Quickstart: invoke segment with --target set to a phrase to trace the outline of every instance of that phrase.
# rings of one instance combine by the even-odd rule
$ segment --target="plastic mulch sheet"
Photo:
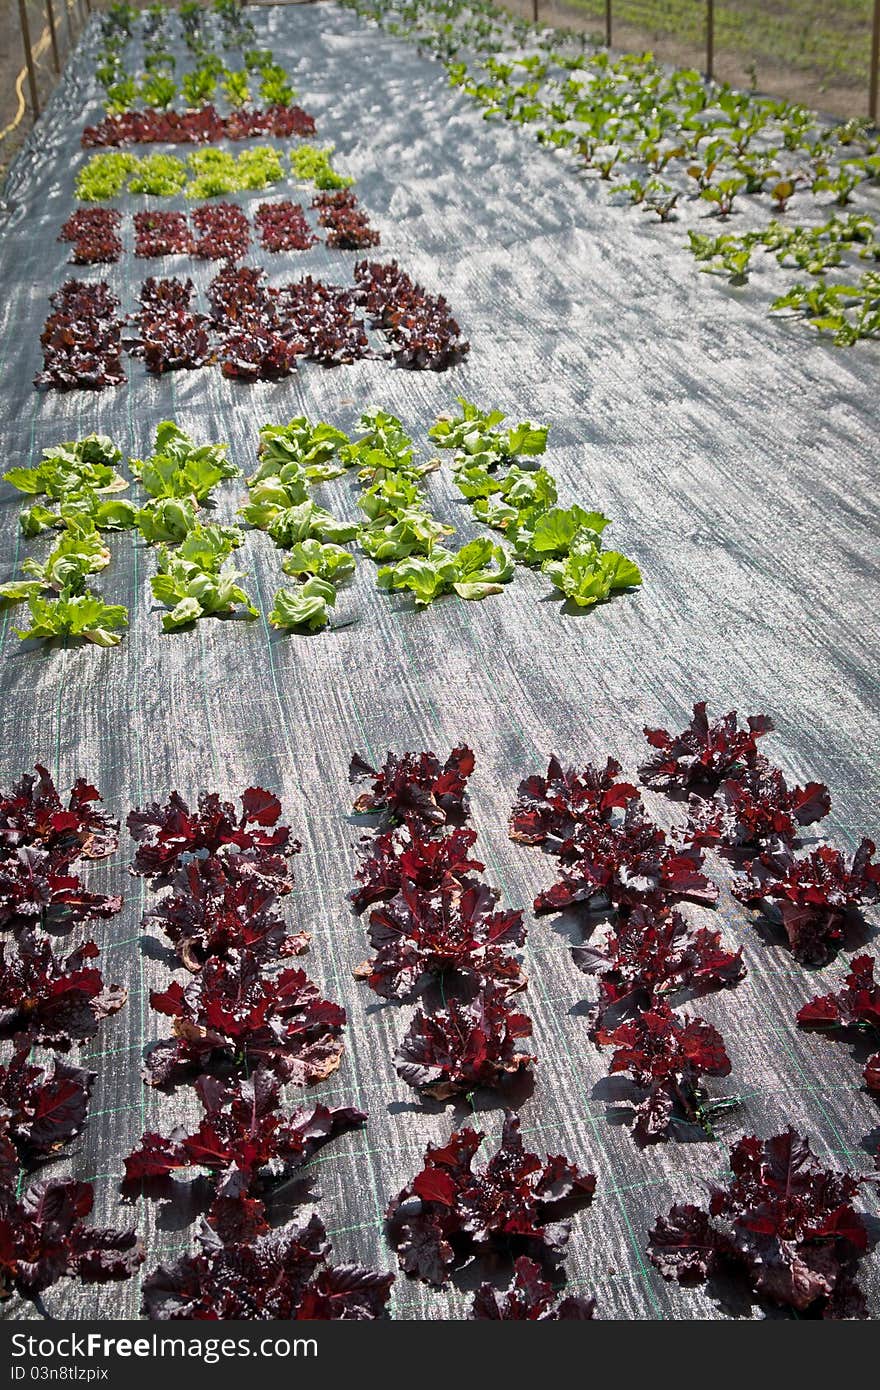
[[[644,755],[643,724],[682,728],[696,699],[777,719],[768,751],[792,777],[827,780],[835,799],[828,832],[846,850],[877,826],[877,347],[838,352],[799,326],[768,322],[763,301],[706,284],[683,245],[683,233],[622,212],[519,130],[489,125],[435,64],[330,4],[252,12],[259,42],[272,46],[382,235],[380,254],[450,301],[473,348],[465,365],[444,374],[403,372],[377,360],[331,370],[308,365],[280,384],[235,384],[214,368],[153,379],[130,360],[128,385],[102,392],[42,393],[32,389],[48,295],[67,278],[107,279],[128,312],[153,263],[134,261],[129,215],[119,265],[72,270],[57,232],[72,208],[81,126],[100,117],[94,20],[44,118],[11,172],[0,255],[0,420],[3,466],[34,463],[45,446],[100,429],[136,458],[149,452],[156,422],[172,417],[200,440],[228,439],[233,460],[251,470],[259,425],[304,414],[352,429],[362,408],[390,409],[419,440],[457,395],[552,425],[547,459],[564,499],[604,510],[616,545],[641,565],[645,588],[577,618],[564,613],[541,576],[519,571],[504,593],[478,604],[446,599],[423,614],[379,591],[367,559],[340,600],[333,630],[312,638],[276,634],[266,623],[203,621],[194,632],[164,637],[148,584],[156,556],[122,533],[99,589],[130,608],[130,631],[118,649],[20,643],[14,610],[2,616],[3,784],[40,759],[67,785],[80,773],[95,781],[115,814],[178,789],[188,799],[206,786],[231,795],[254,783],[276,790],[303,849],[286,917],[314,935],[306,969],[350,1014],[342,1068],[314,1094],[369,1111],[367,1130],[336,1140],[312,1162],[313,1198],[329,1229],[336,1261],[394,1267],[381,1222],[387,1201],[418,1169],[427,1141],[441,1142],[469,1108],[424,1104],[397,1078],[391,1057],[411,1010],[383,1005],[350,977],[367,952],[363,925],[345,905],[356,861],[349,756],[470,743],[478,757],[471,792],[481,858],[510,906],[526,907],[552,877],[552,860],[508,842],[505,821],[518,781],[554,753],[579,764],[615,754],[632,773]],[[564,922],[532,922],[526,956],[538,1064],[533,1094],[518,1099],[528,1146],[567,1156],[598,1175],[595,1204],[576,1217],[566,1265],[570,1290],[595,1293],[602,1318],[760,1316],[737,1293],[667,1286],[645,1257],[646,1232],[674,1200],[700,1199],[725,1170],[726,1144],[746,1131],[768,1136],[793,1123],[826,1162],[870,1169],[865,1143],[880,1121],[849,1047],[796,1029],[799,1004],[841,981],[844,964],[808,974],[724,892],[715,919],[729,941],[743,946],[749,974],[740,987],[700,1000],[699,1011],[724,1032],[734,1071],[712,1092],[743,1097],[714,1140],[669,1142],[638,1151],[584,1017],[593,986],[572,964]],[[106,978],[129,987],[129,1003],[83,1052],[98,1076],[90,1120],[72,1161],[57,1166],[95,1183],[97,1220],[138,1221],[149,1249],[144,1271],[192,1246],[194,1203],[120,1203],[121,1162],[142,1134],[200,1114],[190,1087],[164,1098],[140,1084],[141,1050],[167,1030],[147,998],[171,978],[162,950],[141,940],[142,883],[127,876],[130,843],[124,833],[117,858],[87,881],[127,892],[123,913],[96,929]],[[133,1316],[139,1309],[139,1280],[94,1290],[61,1283],[45,1299],[56,1317]],[[447,1295],[399,1277],[390,1310],[399,1319],[466,1315],[468,1275]],[[253,254],[277,282],[307,272],[346,282],[356,256],[319,247],[287,258]],[[249,591],[265,614],[283,575],[272,542],[253,532],[239,555]],[[19,539],[20,495],[2,488],[3,580],[42,545]],[[470,535],[469,514],[444,467],[428,484],[435,509]],[[502,1120],[497,1096],[477,1093],[473,1120],[494,1147]],[[337,513],[355,515],[353,483],[339,479],[321,497]],[[863,1275],[875,1317],[880,1311],[880,1266],[871,1255]],[[180,261],[202,295],[216,265]],[[217,493],[231,518],[243,488],[227,483]],[[290,190],[242,196],[248,205]]]

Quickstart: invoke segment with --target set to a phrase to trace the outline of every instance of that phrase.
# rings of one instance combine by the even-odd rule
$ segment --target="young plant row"
[[[131,869],[159,894],[143,916],[146,933],[162,933],[188,977],[150,995],[150,1009],[173,1020],[172,1036],[155,1044],[145,1056],[144,1084],[165,1090],[192,1084],[204,1114],[191,1134],[179,1125],[170,1134],[148,1131],[125,1160],[124,1193],[173,1198],[175,1173],[207,1172],[206,1209],[197,1251],[157,1267],[143,1282],[143,1310],[149,1318],[370,1319],[383,1314],[394,1275],[327,1263],[331,1247],[318,1214],[285,1220],[285,1189],[317,1150],[342,1133],[365,1125],[367,1116],[356,1108],[312,1104],[289,1109],[282,1088],[311,1086],[336,1072],[342,1057],[345,1010],[323,997],[303,969],[285,963],[309,949],[308,934],[288,931],[280,909],[294,885],[292,861],[302,848],[280,820],[281,804],[270,792],[251,786],[241,796],[241,810],[213,793],[202,793],[193,809],[174,791],[165,805],[155,803],[131,812],[126,823],[137,845]]]
[[[236,204],[223,202],[198,206],[189,217],[183,212],[143,211],[133,214],[134,253],[137,258],[154,258],[167,255],[189,255],[204,259],[235,261],[246,257],[251,247],[251,224],[245,211]],[[85,207],[77,209],[63,225],[58,239],[72,244],[70,263],[83,265],[116,263],[122,258],[122,214],[115,209]],[[380,235],[370,225],[353,192],[319,193],[312,201],[320,226],[326,228],[326,244],[333,249],[356,250],[379,245]],[[284,199],[258,205],[252,218],[260,246],[273,253],[309,249],[321,240],[312,228],[301,205]]]
[[[827,786],[814,782],[790,789],[783,775],[758,748],[758,740],[774,728],[767,716],[750,717],[741,729],[734,712],[710,723],[705,703],[695,704],[692,722],[676,736],[655,728],[645,732],[656,754],[641,771],[642,781],[687,804],[686,842],[712,849],[735,870],[730,889],[739,902],[758,910],[769,925],[781,931],[795,960],[807,967],[826,966],[860,929],[862,908],[880,900],[880,865],[874,862],[875,844],[864,837],[848,862],[841,851],[826,843],[805,845],[802,830],[821,821],[830,811],[831,799]],[[873,980],[874,962],[868,955],[853,956],[842,990],[813,998],[796,1015],[799,1026],[865,1036],[880,1044],[880,986]],[[880,1051],[866,1057],[862,1075],[869,1091],[880,1094]]]
[[[346,5],[398,36],[411,38],[445,64],[451,81],[481,107],[487,120],[504,120],[531,127],[542,145],[571,151],[580,167],[607,183],[612,194],[668,223],[685,197],[708,207],[707,215],[725,220],[745,206],[750,214],[782,213],[795,195],[800,208],[805,194],[843,208],[880,177],[880,138],[867,121],[851,121],[833,128],[804,107],[733,91],[729,86],[705,82],[695,70],[665,70],[648,53],[612,59],[606,51],[586,52],[586,40],[568,32],[516,22],[483,0],[429,0],[415,7],[407,0],[342,0]],[[876,287],[864,276],[853,284],[851,275],[840,285],[841,294],[807,315],[817,328],[833,331],[837,344],[846,345],[879,332]],[[871,227],[871,242],[877,242],[875,217],[859,210]],[[695,252],[708,239],[702,235],[690,240]],[[859,312],[846,314],[854,299]]]
[[[628,1071],[653,1091],[643,1106],[644,1119],[663,1119],[665,1088],[676,1105],[709,1059],[723,1057],[723,1044],[705,1022],[674,1017],[663,996],[688,984],[699,990],[734,983],[744,973],[740,954],[725,950],[716,931],[691,927],[672,906],[692,891],[703,901],[709,886],[692,854],[670,855],[657,829],[652,854],[634,855],[630,833],[639,794],[612,760],[602,771],[567,772],[553,759],[547,775],[523,782],[510,822],[517,841],[544,844],[568,860],[562,845],[591,837],[597,842],[590,903],[602,896],[617,909],[609,941],[582,963],[600,976],[601,995],[593,1019],[599,1042],[615,1046],[614,1071]],[[497,913],[494,894],[479,877],[484,865],[470,857],[476,838],[468,823],[466,787],[474,756],[463,746],[442,763],[433,753],[390,755],[379,770],[354,757],[350,779],[369,783],[354,809],[378,819],[367,837],[351,900],[357,913],[370,908],[370,937],[377,954],[355,972],[384,998],[410,998],[421,989],[430,997],[437,974],[449,984],[436,1007],[440,1018],[453,1013],[461,981],[473,977],[469,988],[515,990],[522,984],[519,964],[509,951],[524,938],[521,914]],[[868,1247],[868,1225],[852,1202],[865,1178],[824,1168],[802,1136],[789,1129],[764,1141],[750,1135],[731,1145],[729,1184],[713,1189],[707,1207],[679,1203],[650,1230],[647,1253],[664,1278],[693,1284],[724,1270],[743,1280],[757,1300],[813,1316],[848,1318],[868,1315],[857,1279],[859,1262]],[[515,1261],[513,1282],[502,1296],[484,1284],[475,1296],[472,1317],[531,1319],[593,1317],[593,1299],[553,1299],[569,1235],[572,1203],[591,1201],[597,1181],[560,1156],[543,1160],[524,1151],[516,1117],[507,1114],[499,1151],[480,1172],[472,1164],[483,1135],[466,1128],[426,1151],[425,1166],[388,1206],[385,1229],[406,1274],[444,1288],[462,1265],[476,1256]],[[438,1100],[450,1094],[458,1058],[471,1040],[480,1062],[496,1048],[508,1061],[474,1081],[471,1058],[462,1084],[499,1084],[512,1069],[503,1034],[494,1038],[484,1009],[476,1037],[460,1011],[452,1041],[435,1028],[414,1058],[401,1048],[397,1071]],[[482,897],[495,923],[481,932],[471,926]],[[679,1064],[670,1066],[667,1039],[677,1028],[680,1046]],[[606,852],[617,832],[617,864]],[[815,792],[791,793],[804,806]],[[581,877],[590,880],[590,865],[581,860]],[[464,904],[472,907],[462,929]]]
[[[151,580],[152,593],[168,610],[161,621],[165,633],[189,626],[201,616],[239,612],[254,618],[258,613],[238,583],[245,575],[234,568],[230,555],[244,541],[241,528],[204,521],[204,508],[211,504],[213,488],[223,479],[239,477],[239,470],[227,460],[225,443],[198,445],[171,421],[158,425],[154,452],[147,460],[129,460],[129,466],[148,498],[143,506],[116,495],[129,487],[119,468],[123,455],[109,438],[95,435],[47,449],[37,467],[9,469],[3,479],[36,500],[20,515],[22,530],[28,538],[58,529],[62,533],[43,563],[27,558],[22,568],[26,578],[0,585],[0,599],[6,605],[28,602],[30,626],[16,630],[21,638],[79,637],[104,647],[117,645],[129,619],[126,607],[108,603],[90,587],[91,577],[107,568],[112,557],[103,532],[136,529],[146,544],[158,546],[158,572]]]
[[[221,16],[221,32],[215,33],[197,16],[181,16],[182,36],[194,60],[193,67],[181,75],[179,86],[174,76],[178,61],[169,45],[181,32],[169,18],[173,11],[158,15],[159,6],[151,6],[140,27],[144,55],[143,68],[138,74],[126,68],[125,55],[133,34],[133,22],[122,15],[120,22],[104,18],[96,75],[105,92],[105,108],[110,112],[126,111],[139,101],[149,108],[166,108],[179,93],[190,108],[211,100],[219,90],[232,109],[249,102],[253,90],[271,105],[289,105],[295,94],[283,68],[275,62],[270,50],[244,47],[255,37],[249,21]],[[243,51],[243,67],[231,69],[221,54],[223,49]]]
[[[545,449],[548,427],[525,423],[501,432],[501,412],[483,412],[461,400],[462,416],[441,418],[428,435],[443,447],[468,449],[455,478],[488,478],[487,492],[506,487],[505,518],[496,510],[475,509],[475,519],[503,531],[512,550],[482,536],[454,550],[448,547],[455,530],[433,512],[425,481],[438,466],[438,460],[421,460],[399,419],[384,412],[365,413],[360,419],[361,433],[353,438],[327,424],[310,425],[304,418],[261,430],[261,466],[248,481],[252,499],[242,515],[291,553],[282,568],[311,582],[307,606],[302,593],[278,593],[272,622],[287,627],[300,612],[314,631],[327,624],[337,585],[354,571],[355,558],[343,545],[353,540],[378,567],[377,582],[381,590],[411,594],[416,607],[425,607],[448,594],[473,602],[504,591],[518,564],[541,567],[557,588],[581,608],[607,599],[613,591],[642,582],[636,566],[617,552],[601,550],[601,533],[608,519],[578,507],[558,508],[556,485],[547,470],[521,467],[515,460],[529,463]],[[310,499],[309,486],[352,470],[361,488],[357,506],[364,516],[359,525],[340,521]]]
[[[158,196],[174,196],[182,193],[189,199],[203,199],[241,191],[260,190],[285,179],[286,171],[282,152],[265,144],[243,150],[237,156],[229,151],[210,148],[195,150],[183,160],[168,154],[153,154],[140,157],[126,153],[103,153],[92,156],[76,176],[76,195],[82,202],[99,202],[118,197],[125,193]],[[290,151],[291,170],[296,181],[311,182],[321,191],[345,189],[353,180],[336,172],[331,162],[332,149],[303,144]]]
[[[340,1061],[345,1013],[320,995],[303,971],[284,964],[308,948],[305,934],[288,931],[279,905],[293,887],[292,860],[300,848],[280,822],[280,802],[265,790],[249,787],[237,807],[205,793],[192,809],[179,795],[132,812],[127,823],[137,846],[132,869],[156,891],[143,925],[163,933],[186,976],[150,996],[152,1007],[174,1020],[172,1036],[154,1046],[145,1059],[145,1080],[160,1089],[194,1083],[205,1115],[193,1131],[147,1132],[126,1160],[123,1192],[148,1198],[173,1195],[175,1173],[206,1169],[206,1216],[198,1251],[157,1267],[143,1283],[144,1312],[152,1318],[372,1318],[382,1315],[394,1279],[390,1274],[328,1265],[329,1244],[319,1216],[288,1218],[290,1197],[282,1189],[320,1145],[364,1122],[363,1113],[346,1107],[286,1108],[282,1086],[310,1084],[333,1073]],[[47,937],[35,948],[35,921],[52,930],[118,911],[121,900],[88,893],[78,874],[80,864],[115,852],[118,826],[98,809],[96,789],[78,781],[65,807],[43,768],[0,798],[0,923],[12,938],[2,946],[3,1033],[12,1036],[10,1059],[0,1072],[0,1212],[2,1288],[35,1298],[65,1275],[89,1281],[127,1278],[144,1258],[134,1232],[89,1228],[90,1186],[56,1178],[23,1184],[32,1165],[62,1152],[82,1129],[93,1077],[59,1060],[37,1066],[26,1056],[33,1043],[64,1051],[96,1032],[97,1020],[121,1006],[124,995],[83,962],[96,954],[90,944],[66,959],[55,956]],[[521,914],[501,912],[476,860],[465,792],[474,757],[462,746],[443,764],[431,753],[390,756],[380,770],[354,758],[351,778],[368,784],[355,809],[376,817],[351,896],[356,911],[369,909],[375,957],[361,973],[383,997],[411,997],[441,977],[469,989],[520,989],[522,967],[511,949],[523,932]],[[647,1253],[663,1277],[693,1284],[724,1270],[742,1279],[759,1303],[781,1305],[801,1315],[851,1319],[867,1314],[857,1272],[870,1240],[866,1219],[853,1203],[864,1178],[824,1168],[803,1138],[790,1129],[765,1140],[750,1135],[731,1145],[729,1181],[711,1191],[708,1205],[678,1204],[650,1230]],[[564,1157],[527,1153],[514,1115],[507,1114],[498,1151],[482,1168],[473,1163],[484,1135],[465,1127],[426,1151],[424,1166],[387,1205],[385,1231],[405,1273],[442,1289],[475,1256],[513,1264],[513,1280],[505,1292],[483,1283],[474,1296],[470,1316],[498,1320],[591,1318],[594,1300],[558,1294],[573,1207],[591,1202],[597,1180]],[[695,797],[719,775],[757,768],[749,741],[761,720],[740,731],[731,716],[661,744],[645,775],[679,778]],[[559,823],[564,829],[609,792],[628,806],[615,764],[600,779],[567,776],[551,766],[551,778],[536,779],[514,813],[517,835],[532,840]],[[732,851],[738,836],[721,836]]]
[[[87,1120],[95,1073],[67,1060],[64,1055],[95,1038],[103,1021],[124,1007],[126,989],[106,984],[96,962],[100,950],[87,938],[70,950],[55,946],[61,935],[120,912],[122,898],[90,892],[81,874],[86,865],[109,857],[118,846],[118,823],[102,812],[97,788],[80,778],[63,804],[47,768],[37,764],[36,776],[25,774],[0,799],[0,1036],[3,1040],[0,1067],[0,1299],[16,1295],[36,1300],[64,1277],[92,1284],[127,1279],[145,1259],[134,1230],[91,1225],[88,1220],[94,1204],[93,1185],[58,1174],[40,1175],[47,1164],[70,1158]]]
[[[522,781],[510,818],[510,837],[517,843],[540,846],[559,861],[559,880],[535,898],[535,914],[565,911],[579,905],[610,918],[610,931],[602,944],[573,948],[575,965],[598,980],[599,996],[590,1015],[590,1037],[599,1048],[611,1048],[610,1074],[625,1073],[638,1089],[639,1101],[634,1106],[634,1136],[641,1145],[669,1138],[679,1126],[698,1126],[711,1133],[711,1116],[729,1107],[731,1101],[710,1101],[702,1084],[703,1076],[727,1076],[732,1068],[721,1034],[701,1017],[675,1012],[669,1003],[688,989],[703,993],[735,985],[746,974],[740,951],[727,950],[717,929],[696,924],[681,912],[683,902],[712,907],[719,893],[704,871],[702,848],[680,844],[649,819],[636,787],[620,778],[621,766],[611,758],[603,768],[566,769],[552,757],[545,776],[533,775]]]
[[[465,745],[453,750],[443,764],[433,752],[389,754],[379,770],[354,755],[349,780],[368,784],[354,804],[355,813],[372,817],[372,830],[364,835],[351,903],[357,914],[369,909],[368,937],[375,954],[353,972],[381,997],[419,1004],[394,1057],[397,1073],[423,1096],[440,1102],[484,1088],[502,1090],[531,1069],[536,1059],[517,1048],[532,1032],[532,1022],[513,1000],[527,985],[518,954],[527,937],[521,911],[500,908],[500,893],[483,879],[484,864],[474,857],[477,836],[470,824],[467,784],[476,759]],[[474,1258],[516,1259],[513,1282],[501,1296],[485,1283],[475,1294],[471,1317],[516,1318],[523,1303],[550,1319],[592,1318],[596,1302],[573,1296],[554,1302],[571,1231],[570,1210],[592,1201],[597,1179],[560,1156],[542,1159],[524,1150],[518,1117],[507,1112],[498,1151],[481,1171],[472,1165],[484,1135],[469,1128],[454,1132],[443,1146],[427,1146],[424,1169],[387,1204],[386,1234],[404,1272],[436,1287],[447,1288],[457,1267]]]
[[[797,283],[772,301],[771,310],[778,313],[789,311],[807,318],[817,331],[831,333],[837,346],[848,346],[859,339],[880,335],[880,271],[871,268],[859,274],[849,273],[845,284],[827,283],[827,270],[842,266],[844,252],[853,251],[861,261],[880,261],[880,241],[876,237],[876,225],[867,214],[851,213],[844,216],[835,215],[817,227],[785,226],[775,219],[763,230],[741,234],[725,233],[715,236],[689,232],[691,250],[705,273],[727,277],[730,284],[744,284],[754,272],[753,253],[758,247],[773,255],[778,266],[797,269],[813,278],[813,284]]]
[[[413,370],[444,370],[462,360],[470,348],[443,295],[432,295],[396,265],[356,262],[352,290],[308,277],[279,287],[269,286],[265,271],[227,263],[206,291],[212,312],[206,317],[193,310],[194,286],[190,280],[149,278],[140,289],[140,309],[130,317],[139,330],[124,346],[154,373],[219,364],[224,375],[244,380],[277,379],[295,371],[299,357],[332,366],[367,358],[380,358]],[[53,310],[41,334],[44,366],[33,382],[37,388],[99,390],[127,380],[121,358],[123,322],[117,315],[120,302],[105,283],[68,282],[49,301]],[[205,249],[223,251],[242,235],[243,225],[237,212],[223,207],[194,216],[194,226],[204,228]],[[183,235],[179,217],[161,227],[152,213],[141,226],[141,236]],[[355,311],[363,305],[371,325],[387,341],[387,350],[378,353],[367,338],[365,321]],[[273,233],[283,236],[273,213]],[[212,346],[209,333],[220,340]]]
[[[740,952],[725,951],[717,931],[689,923],[677,909],[682,901],[712,907],[719,891],[705,874],[704,855],[708,848],[739,869],[730,886],[735,897],[782,924],[793,956],[803,964],[826,964],[843,938],[847,922],[880,896],[880,868],[872,863],[873,845],[865,839],[848,866],[841,853],[826,844],[802,854],[802,829],[823,819],[830,807],[829,789],[818,782],[790,788],[783,774],[758,750],[757,741],[774,726],[765,716],[751,717],[741,729],[734,711],[711,723],[704,702],[695,706],[691,724],[677,736],[659,728],[645,731],[655,755],[639,770],[642,783],[688,804],[687,825],[668,834],[647,819],[636,786],[619,780],[621,767],[611,759],[604,769],[566,770],[553,758],[546,777],[533,776],[522,782],[509,824],[512,840],[542,846],[560,861],[559,880],[535,899],[535,912],[564,911],[578,904],[592,912],[612,913],[611,930],[603,943],[573,949],[576,965],[599,980],[599,997],[591,1017],[591,1035],[598,1046],[614,1046],[611,1071],[626,1071],[647,1092],[636,1112],[636,1136],[643,1142],[665,1137],[682,1120],[708,1125],[712,1112],[700,1088],[700,1075],[728,1075],[731,1066],[719,1033],[699,1019],[679,1021],[668,1005],[668,997],[687,987],[701,992],[734,984],[745,974]],[[807,1022],[824,1003],[831,1021],[862,1018],[848,1013],[848,1003],[816,1000],[806,1011]],[[861,959],[854,963],[862,983],[870,983],[870,971]]]
[[[468,468],[490,471],[504,461],[507,507],[517,519],[507,530],[511,551],[483,536],[452,550],[446,546],[453,529],[433,513],[424,482],[438,461],[420,461],[399,420],[380,411],[360,417],[361,433],[353,438],[332,426],[298,417],[286,425],[264,425],[259,432],[259,464],[247,481],[249,498],[238,514],[286,553],[281,567],[296,585],[276,591],[269,619],[276,628],[314,632],[328,625],[340,584],[354,573],[357,558],[346,546],[353,541],[376,564],[379,589],[410,594],[420,608],[449,593],[471,602],[502,592],[518,564],[541,565],[552,581],[580,562],[596,571],[589,583],[584,569],[575,601],[584,606],[608,597],[610,570],[619,575],[624,557],[601,550],[599,513],[556,507],[556,486],[545,468],[530,472],[512,461],[533,458],[545,449],[548,427],[525,423],[503,432],[498,429],[502,416],[462,403],[462,418],[442,417],[430,435],[450,442],[466,421],[481,447],[468,453]],[[168,608],[161,623],[166,633],[188,627],[205,615],[257,617],[231,556],[245,541],[241,527],[206,520],[218,483],[241,476],[222,443],[197,444],[172,421],[158,426],[153,454],[146,460],[129,459],[129,468],[148,498],[142,505],[118,495],[129,487],[120,469],[123,454],[107,437],[94,435],[45,449],[39,465],[9,469],[3,479],[30,499],[19,520],[26,538],[61,531],[45,560],[25,559],[22,576],[0,585],[2,604],[28,603],[31,624],[16,631],[24,638],[74,636],[105,646],[117,645],[129,615],[123,606],[108,604],[89,585],[111,562],[105,532],[136,529],[146,544],[158,546],[158,572],[151,581],[152,594]],[[209,353],[205,320],[189,310],[190,283],[148,280],[142,296],[139,348],[152,371],[172,355],[192,361]],[[311,488],[352,472],[358,481],[360,520],[339,519],[313,499]],[[238,307],[232,317],[242,326],[225,350],[242,361],[247,348],[247,322]],[[502,527],[502,517],[476,512],[478,520]],[[224,289],[237,285],[237,271],[222,276]]]
[[[258,136],[270,136],[278,138],[311,137],[316,133],[315,120],[298,105],[273,105],[262,109],[248,108],[221,115],[212,103],[186,111],[124,111],[106,116],[98,125],[85,127],[81,139],[82,148],[118,147],[136,144],[212,144],[224,139],[238,141]]]

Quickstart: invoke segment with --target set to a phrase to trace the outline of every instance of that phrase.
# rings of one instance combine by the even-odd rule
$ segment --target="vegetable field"
[[[173,14],[110,25],[97,14],[7,182],[0,231],[0,428],[3,444],[0,668],[6,735],[0,760],[0,1228],[26,1231],[30,1261],[0,1253],[8,1316],[695,1319],[880,1315],[880,1173],[877,715],[877,145],[865,127],[833,131],[790,108],[767,111],[750,147],[752,109],[725,91],[700,107],[693,79],[640,68],[557,68],[543,39],[505,19],[505,53],[479,46],[488,6],[448,7],[466,38],[442,38],[443,6],[370,4],[304,6]],[[653,136],[607,103],[651,81],[675,115]],[[585,136],[584,96],[564,84],[600,81],[604,123]]]

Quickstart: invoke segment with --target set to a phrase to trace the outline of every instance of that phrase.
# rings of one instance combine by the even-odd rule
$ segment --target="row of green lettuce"
[[[559,505],[557,482],[543,462],[549,426],[527,422],[505,428],[503,415],[459,400],[459,413],[441,417],[429,432],[430,443],[451,456],[453,482],[475,521],[492,532],[451,547],[455,528],[435,513],[429,488],[430,475],[442,466],[438,456],[421,458],[398,418],[382,412],[364,413],[357,435],[300,417],[285,425],[265,425],[259,432],[258,468],[246,479],[247,500],[237,513],[243,523],[266,534],[283,554],[281,571],[295,582],[277,590],[268,619],[275,628],[312,633],[328,626],[342,586],[354,576],[358,554],[375,563],[378,589],[409,596],[419,609],[450,593],[470,602],[501,593],[521,565],[541,572],[574,609],[586,609],[642,584],[638,565],[602,542],[609,519],[599,511]],[[3,479],[32,500],[19,517],[24,537],[57,536],[45,559],[25,558],[19,577],[0,585],[3,606],[27,605],[31,621],[15,630],[21,638],[80,637],[102,646],[117,645],[129,621],[125,606],[106,602],[91,583],[112,561],[108,533],[134,530],[157,557],[151,592],[163,608],[162,631],[177,632],[208,616],[256,618],[260,613],[241,584],[248,579],[233,557],[245,540],[243,525],[215,521],[217,485],[241,476],[222,443],[197,444],[174,421],[160,423],[151,456],[127,462],[146,499],[139,503],[122,496],[129,488],[119,449],[107,436],[94,435],[45,450],[39,465],[9,469]],[[315,490],[346,474],[356,489],[357,519],[340,519],[315,499]]]
[[[75,188],[77,198],[84,203],[102,202],[120,197],[123,193],[162,196],[182,195],[191,199],[201,199],[243,191],[264,189],[287,178],[287,167],[283,153],[269,145],[257,145],[236,154],[216,147],[200,148],[190,153],[185,160],[170,154],[156,153],[139,157],[126,152],[105,152],[92,156],[77,174]],[[289,152],[290,171],[296,180],[311,183],[320,190],[336,190],[349,187],[354,181],[334,169],[331,161],[332,149],[302,143]]]
[[[570,152],[581,170],[607,187],[613,199],[653,215],[660,224],[673,222],[687,200],[694,210],[706,208],[706,221],[724,226],[741,213],[763,225],[743,235],[690,233],[690,248],[703,265],[739,286],[759,270],[768,281],[771,311],[801,317],[842,346],[880,335],[880,283],[876,269],[862,270],[862,262],[880,260],[876,213],[880,166],[880,135],[868,121],[852,120],[834,127],[803,106],[708,82],[694,69],[665,70],[648,52],[612,58],[606,50],[588,50],[583,36],[520,20],[482,0],[340,0],[345,6],[434,56],[445,65],[450,82],[477,103],[488,121],[508,121],[532,130],[540,144]],[[794,213],[798,221],[786,230],[795,248],[787,259],[779,256],[779,217]],[[792,285],[779,281],[775,265],[796,265],[809,279]],[[855,217],[826,220],[830,209],[854,207]],[[777,255],[755,259],[750,252],[760,245]]]

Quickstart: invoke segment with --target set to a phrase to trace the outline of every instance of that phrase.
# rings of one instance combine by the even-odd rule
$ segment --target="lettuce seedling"
[[[456,553],[436,545],[425,558],[410,555],[393,566],[386,566],[379,570],[377,580],[379,587],[389,591],[405,590],[413,594],[417,607],[425,607],[442,595],[453,592],[465,600],[481,600],[490,595],[500,593],[513,574],[513,562],[507,552],[487,538],[481,538],[465,545]]]
[[[338,583],[342,579],[348,577],[354,572],[355,564],[354,556],[343,547],[332,543],[325,543],[313,538],[296,543],[282,563],[282,570],[287,574],[298,576],[313,576],[319,579]]]
[[[558,1291],[543,1277],[540,1265],[525,1256],[520,1256],[514,1263],[514,1279],[502,1293],[488,1282],[481,1284],[474,1295],[470,1316],[474,1320],[589,1320],[595,1317],[596,1299],[570,1295],[558,1300]]]
[[[588,607],[607,600],[613,593],[639,586],[642,582],[641,572],[635,563],[619,552],[599,550],[595,545],[583,551],[569,554],[564,560],[550,561],[544,564],[543,571],[565,597],[579,607]]]
[[[165,421],[157,425],[154,452],[147,460],[130,460],[130,468],[152,498],[191,498],[202,504],[208,499],[213,488],[222,479],[240,476],[240,471],[226,459],[227,447],[226,443],[213,443],[197,446],[189,436],[172,421]]]
[[[63,589],[56,599],[46,599],[33,594],[28,597],[30,625],[27,629],[16,629],[16,634],[24,640],[33,638],[80,637],[97,645],[107,647],[118,645],[121,640],[119,633],[128,625],[128,610],[122,605],[108,605],[98,595],[87,589],[82,593],[75,594]]]
[[[332,583],[313,576],[295,590],[279,589],[275,595],[269,617],[270,625],[280,629],[305,629],[315,633],[328,625],[330,618],[329,610],[336,602],[336,590]]]
[[[869,1246],[866,1220],[851,1204],[862,1180],[847,1171],[826,1170],[812,1152],[808,1141],[792,1129],[765,1140],[749,1135],[731,1147],[730,1156],[732,1177],[726,1187],[713,1189],[706,1209],[681,1203],[659,1220],[650,1235],[649,1258],[665,1279],[686,1283],[705,1282],[711,1275],[730,1269],[743,1276],[757,1297],[801,1314],[817,1311],[825,1318],[867,1317],[864,1297],[856,1281],[857,1265]]]

